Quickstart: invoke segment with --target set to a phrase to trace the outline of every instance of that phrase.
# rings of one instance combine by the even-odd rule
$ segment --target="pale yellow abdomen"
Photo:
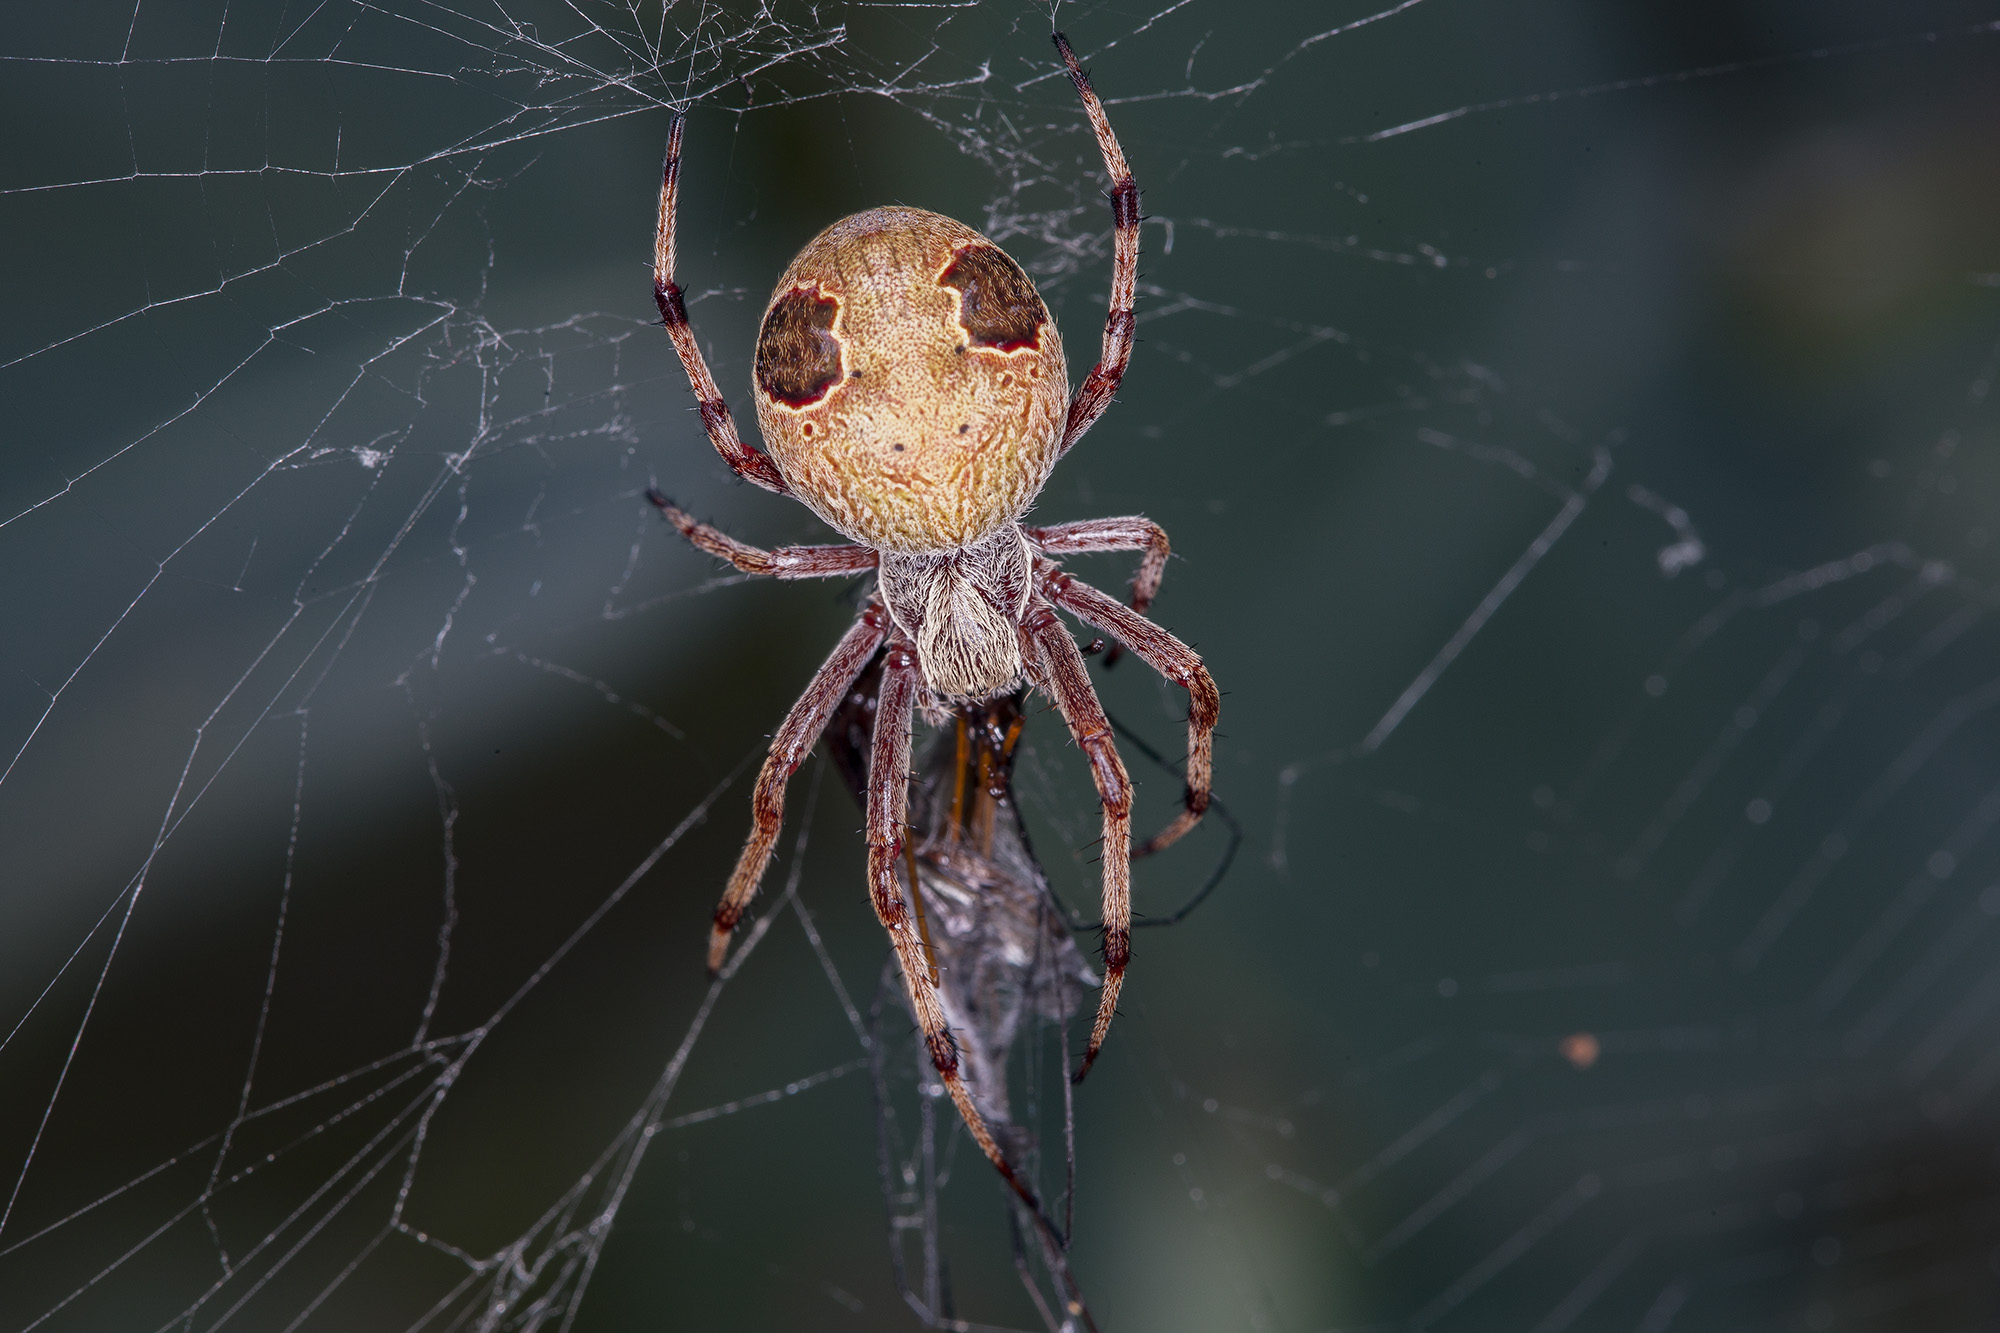
[[[889,207],[853,215],[822,232],[801,251],[777,285],[760,331],[756,364],[756,407],[766,449],[798,497],[837,530],[859,542],[892,552],[939,552],[967,545],[1024,514],[1055,464],[1068,398],[1066,366],[1055,325],[1027,274],[981,234],[947,217],[913,208]]]

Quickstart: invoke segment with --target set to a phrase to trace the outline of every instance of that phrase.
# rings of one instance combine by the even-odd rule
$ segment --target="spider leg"
[[[815,675],[778,730],[753,792],[753,827],[714,915],[707,962],[711,976],[721,970],[733,932],[761,882],[781,828],[786,785],[828,723],[833,712],[887,635],[891,619],[878,602],[870,602]]]
[[[1102,105],[1066,38],[1060,33],[1052,35],[1090,121],[1111,183],[1110,197],[1114,227],[1114,258],[1108,311],[1099,360],[1072,397],[1059,452],[1066,453],[1105,410],[1115,394],[1131,357],[1134,325],[1133,309],[1140,241],[1139,191]]]
[[[1173,635],[1106,594],[1047,564],[1039,572],[1040,585],[1048,599],[1095,627],[1110,633],[1166,678],[1188,690],[1190,698],[1184,810],[1160,832],[1133,852],[1141,857],[1166,848],[1194,827],[1208,807],[1212,783],[1212,735],[1219,712],[1219,692],[1198,655]]]
[[[694,519],[656,490],[648,488],[647,497],[692,545],[735,566],[741,572],[787,579],[830,577],[860,573],[875,569],[880,561],[874,548],[856,545],[788,546],[768,550],[743,543],[712,526]]]
[[[1029,608],[1022,630],[1029,659],[1036,666],[1039,685],[1053,698],[1079,748],[1087,755],[1103,809],[1101,856],[1104,977],[1097,1014],[1083,1059],[1074,1077],[1079,1082],[1093,1065],[1112,1019],[1130,954],[1130,813],[1133,787],[1114,743],[1111,727],[1092,686],[1078,648],[1048,602],[1038,595]]]
[[[1144,552],[1131,583],[1132,593],[1130,605],[1134,611],[1145,614],[1158,592],[1170,553],[1169,539],[1163,527],[1142,516],[1092,519],[1025,530],[1031,543],[1048,555],[1094,553],[1140,550]]]
[[[741,440],[730,412],[700,350],[687,317],[682,289],[675,281],[675,221],[685,114],[676,114],[671,126],[663,168],[657,223],[654,292],[659,313],[691,383],[706,432],[720,456],[740,477],[781,496],[791,492],[771,458],[750,448]]]
[[[910,1001],[935,1069],[977,1145],[1034,1215],[1041,1218],[1039,1200],[1002,1153],[961,1075],[959,1051],[948,1024],[923,941],[896,874],[906,839],[912,715],[919,669],[914,647],[899,634],[890,644],[884,662],[873,737],[866,814],[869,880],[873,906],[895,949]]]

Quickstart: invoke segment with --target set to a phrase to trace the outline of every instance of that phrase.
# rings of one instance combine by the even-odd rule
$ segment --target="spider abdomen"
[[[1069,391],[1058,331],[1030,278],[1004,251],[972,229],[941,215],[913,208],[887,207],[849,216],[809,241],[781,278],[763,319],[756,356],[756,407],[767,450],[793,492],[828,523],[855,540],[888,552],[935,553],[966,547],[1025,514],[1056,461]]]

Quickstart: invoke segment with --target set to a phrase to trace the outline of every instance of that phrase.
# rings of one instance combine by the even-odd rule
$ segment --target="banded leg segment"
[[[1188,690],[1190,698],[1184,809],[1173,821],[1133,853],[1143,857],[1169,846],[1194,827],[1208,808],[1212,784],[1212,736],[1219,713],[1219,692],[1199,656],[1177,638],[1108,595],[1045,563],[1038,572],[1038,582],[1048,599],[1085,622],[1112,635],[1168,680]]]
[[[711,975],[721,970],[731,936],[760,885],[781,829],[786,785],[826,726],[832,714],[888,634],[890,618],[881,605],[871,602],[818,671],[777,732],[752,794],[753,827],[714,915],[707,962]]]
[[[1133,311],[1140,240],[1139,191],[1105,112],[1075,54],[1061,33],[1053,37],[1090,121],[1110,180],[1110,198],[1114,227],[1114,258],[1109,304],[1100,357],[1071,400],[1059,452],[1066,453],[1112,402],[1132,354],[1134,323]]]
[[[1081,1081],[1095,1060],[1112,1020],[1130,955],[1130,817],[1133,786],[1114,744],[1111,727],[1092,686],[1079,650],[1047,601],[1038,596],[1030,607],[1021,632],[1040,685],[1053,698],[1079,748],[1087,755],[1103,809],[1101,852],[1104,975],[1099,1005],[1089,1042],[1074,1080]]]
[[[787,546],[766,550],[734,539],[713,526],[696,520],[656,490],[648,489],[647,497],[694,547],[726,561],[744,573],[769,576],[781,579],[803,579],[857,574],[875,569],[880,560],[873,548],[856,545]]]
[[[1142,516],[1101,518],[1025,530],[1034,546],[1050,555],[1118,552],[1132,549],[1145,552],[1132,580],[1131,608],[1144,615],[1159,591],[1170,552],[1169,540],[1163,528]]]
[[[654,294],[661,317],[691,384],[706,432],[720,456],[741,478],[780,495],[791,492],[771,458],[748,447],[741,439],[727,405],[703,357],[687,317],[682,289],[675,281],[675,233],[678,185],[685,116],[678,113],[671,125],[663,170],[657,220]]]
[[[918,666],[915,648],[898,634],[885,654],[872,743],[866,815],[869,884],[873,906],[895,949],[909,999],[934,1067],[976,1144],[1038,1220],[1042,1216],[1038,1199],[1001,1151],[961,1075],[959,1051],[948,1025],[912,903],[906,902],[897,874],[906,844],[912,713],[918,685]]]

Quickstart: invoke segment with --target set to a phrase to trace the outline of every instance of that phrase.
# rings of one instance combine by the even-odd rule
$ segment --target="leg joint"
[[[772,748],[761,770],[752,795],[753,814],[760,821],[781,818],[785,788],[803,758],[791,752],[796,745],[788,745],[783,731],[774,739]]]
[[[655,297],[664,325],[670,328],[687,326],[687,319],[682,288],[670,280],[655,282]]]
[[[791,766],[787,765],[774,774],[767,768],[766,778],[761,779],[753,795],[753,819],[760,826],[776,825],[782,818],[784,786],[791,773]]]
[[[1108,734],[1096,745],[1081,743],[1091,757],[1094,778],[1099,791],[1101,803],[1108,815],[1123,819],[1129,816],[1132,802],[1132,782],[1111,745]]]
[[[942,1075],[949,1077],[958,1074],[959,1060],[956,1043],[949,1029],[940,1027],[935,1030],[926,1032],[925,1037],[928,1050],[934,1065]]]
[[[1129,175],[1115,184],[1110,196],[1114,226],[1121,229],[1135,227],[1139,222],[1139,191],[1135,180]]]
[[[1219,715],[1219,694],[1210,675],[1198,665],[1183,683],[1190,693],[1191,721],[1204,729],[1213,727]]]
[[[894,869],[900,846],[892,845],[887,847],[871,846],[869,860],[871,898],[879,919],[885,928],[892,932],[904,928],[908,921],[908,910],[898,887]]]

